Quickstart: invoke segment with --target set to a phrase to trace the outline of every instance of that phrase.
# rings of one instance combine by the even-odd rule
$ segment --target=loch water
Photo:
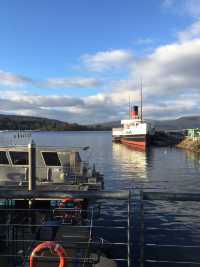
[[[105,179],[105,190],[116,190],[130,188],[150,187],[156,189],[183,192],[199,192],[200,186],[200,155],[190,152],[174,148],[166,147],[151,147],[147,152],[138,151],[124,145],[116,143],[112,143],[112,139],[111,132],[34,132],[32,136],[37,145],[46,145],[70,147],[82,147],[87,146],[91,147],[88,151],[83,153],[83,158],[95,164],[97,169],[104,173]]]
[[[152,147],[146,152],[137,151],[121,144],[112,143],[112,139],[111,132],[34,132],[33,137],[37,145],[44,145],[49,144],[54,146],[77,147],[90,146],[90,149],[84,153],[83,157],[96,165],[96,169],[100,171],[104,174],[105,184],[105,190],[110,190],[131,189],[133,196],[131,208],[132,213],[131,218],[133,224],[132,237],[133,245],[132,249],[134,256],[134,266],[138,266],[139,262],[140,232],[140,213],[139,192],[141,189],[150,191],[169,192],[178,192],[199,193],[200,189],[200,155],[175,148],[165,147],[160,148],[156,147]],[[153,261],[145,261],[143,266],[194,266],[191,261],[200,262],[199,250],[200,246],[200,228],[199,224],[200,216],[200,204],[197,202],[179,202],[157,201],[151,201],[145,204],[144,237],[146,244],[150,244],[145,248],[144,252],[145,260],[149,259]],[[125,209],[125,206],[113,203],[111,208],[117,211],[116,219],[122,218],[119,213]],[[109,212],[104,214],[105,218],[109,216]],[[160,247],[153,247],[156,243]],[[120,263],[120,266],[127,266]],[[114,239],[116,237],[109,237]]]

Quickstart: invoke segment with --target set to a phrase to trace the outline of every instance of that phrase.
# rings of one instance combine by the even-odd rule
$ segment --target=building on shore
[[[187,129],[187,133],[186,137],[193,140],[200,140],[200,128],[194,128],[192,129]]]

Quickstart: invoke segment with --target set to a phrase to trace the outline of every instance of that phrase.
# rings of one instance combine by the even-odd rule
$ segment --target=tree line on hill
[[[75,123],[69,123],[51,119],[35,117],[28,116],[6,115],[1,115],[0,113],[0,130],[30,130],[51,131],[83,131],[108,130],[108,127],[106,127],[99,125],[95,126],[95,125],[88,126],[86,125],[82,125]]]
[[[71,123],[63,122],[58,120],[36,117],[26,116],[10,115],[6,115],[0,114],[0,130],[29,130],[52,131],[111,131],[113,127],[120,127],[120,121],[116,121],[96,124],[86,125],[82,125],[75,123]],[[157,121],[159,120],[150,121],[155,127],[159,131],[171,129],[169,130],[177,130],[189,128],[200,128],[200,116],[186,116],[188,117],[183,117],[173,120],[167,120]]]

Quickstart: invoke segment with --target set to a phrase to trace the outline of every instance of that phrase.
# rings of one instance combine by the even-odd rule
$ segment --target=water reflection
[[[187,160],[189,160],[192,164],[193,162],[193,167],[197,169],[200,169],[200,153],[196,153],[191,151],[185,151]]]
[[[132,179],[138,179],[147,180],[147,170],[148,160],[147,160],[149,155],[148,151],[139,151],[124,145],[116,143],[113,143],[112,150],[113,162],[114,166],[119,165],[120,167],[120,175],[127,178]]]

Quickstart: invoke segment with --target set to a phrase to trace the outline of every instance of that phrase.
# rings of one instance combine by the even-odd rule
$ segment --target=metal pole
[[[140,90],[141,97],[140,95],[141,99],[141,122],[143,119],[143,93],[142,89],[143,91],[142,85],[143,87],[142,82],[142,78],[141,81],[141,92]]]
[[[131,247],[130,232],[131,227],[130,226],[130,222],[131,224],[130,220],[131,220],[130,216],[130,212],[131,198],[131,191],[129,191],[128,202],[127,213],[128,211],[127,227],[127,243],[128,241],[127,247],[127,251],[128,265],[127,263],[128,267],[132,266],[131,265]]]
[[[140,229],[140,267],[143,267],[144,265],[144,204],[143,191],[140,191],[140,220],[141,224]]]
[[[108,199],[113,199],[124,200],[128,198],[128,191],[123,190],[117,191],[99,191],[95,192],[91,191],[75,191],[77,192],[71,191],[72,192],[64,190],[60,191],[59,190],[59,189],[55,191],[56,190],[52,191],[51,190],[47,191],[37,191],[27,192],[20,190],[14,190],[6,191],[3,187],[1,191],[0,189],[0,199],[31,199],[41,199],[39,200],[46,199],[58,199],[56,200],[62,199],[67,197],[82,198],[86,198],[90,200],[103,199],[103,200]]]
[[[28,146],[28,159],[29,165],[28,182],[28,191],[32,191],[35,190],[36,184],[36,146],[33,140],[32,141]]]

